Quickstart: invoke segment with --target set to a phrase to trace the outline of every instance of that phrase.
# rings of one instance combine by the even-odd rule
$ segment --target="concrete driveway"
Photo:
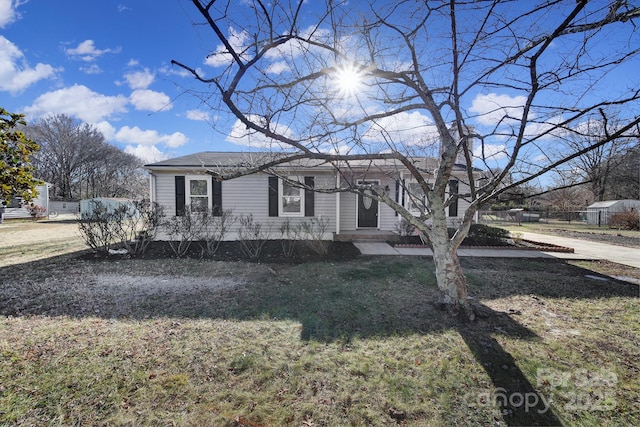
[[[557,258],[568,259],[598,259],[605,260],[638,268],[640,268],[640,249],[620,246],[570,238],[561,237],[543,234],[523,232],[523,238],[529,240],[557,245],[574,248],[574,253],[561,253],[547,252]]]

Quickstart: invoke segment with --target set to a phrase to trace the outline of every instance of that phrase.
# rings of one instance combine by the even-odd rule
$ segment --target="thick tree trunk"
[[[445,308],[450,313],[457,316],[464,316],[470,320],[474,320],[475,316],[469,302],[467,292],[467,282],[462,270],[457,253],[458,245],[454,245],[448,235],[446,217],[438,218],[434,214],[433,223],[428,236],[430,240],[433,252],[433,257],[435,265],[435,271],[438,287],[440,291],[440,296],[438,304]]]

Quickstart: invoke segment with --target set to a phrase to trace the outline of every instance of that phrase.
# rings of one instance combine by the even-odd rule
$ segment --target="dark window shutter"
[[[268,215],[271,217],[278,217],[278,178],[271,175],[268,179]]]
[[[449,206],[449,217],[458,217],[458,181],[452,179],[449,183],[449,190],[450,196],[455,198]]]
[[[401,188],[399,179],[398,181],[397,179],[395,182],[395,202],[399,204],[400,202],[400,188]],[[396,210],[395,212],[395,216],[398,216],[398,212]]]
[[[311,189],[314,188],[314,178],[315,177],[311,176],[304,177],[304,182],[305,186],[311,188],[309,189],[305,189],[305,208],[304,206],[305,212],[305,216],[309,217],[313,217],[315,215],[314,208],[314,202],[315,192]]]
[[[214,176],[212,179],[212,185],[213,207],[212,212],[214,216],[221,216],[223,207],[222,206],[222,181],[218,181]]]
[[[405,204],[405,191],[406,179],[402,179],[402,187],[401,200],[401,204],[404,208]]]
[[[185,212],[186,195],[185,188],[185,176],[175,176],[175,196],[176,212],[176,216],[183,216]]]

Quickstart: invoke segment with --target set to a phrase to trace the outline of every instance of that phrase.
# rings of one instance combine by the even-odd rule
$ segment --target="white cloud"
[[[247,128],[243,123],[238,120],[234,123],[231,131],[225,140],[228,142],[239,145],[262,148],[270,148],[274,147],[285,148],[292,148],[286,144],[282,144],[277,141],[267,137],[260,133]],[[291,138],[293,134],[287,126],[272,123],[271,127],[274,132],[287,137]],[[260,123],[265,120],[258,116],[248,116],[248,119],[258,123]]]
[[[14,0],[0,0],[0,28],[3,28],[9,24],[15,21],[21,17],[17,10],[20,5],[26,3],[26,1]]]
[[[66,49],[65,52],[70,56],[84,61],[89,62],[93,61],[106,53],[119,53],[121,49],[120,48],[112,49],[98,49],[96,48],[93,40],[88,39],[82,42],[75,48]]]
[[[154,146],[135,145],[135,146],[129,145],[125,147],[124,152],[130,154],[134,155],[141,159],[145,164],[153,163],[168,159],[170,157],[165,153],[161,152],[159,149]]]
[[[115,137],[116,131],[115,129],[109,122],[105,121],[101,121],[97,123],[93,123],[93,125],[98,131],[102,133],[106,140],[113,140]]]
[[[502,159],[507,157],[506,145],[501,144],[484,144],[484,150],[482,146],[477,146],[473,151],[473,155],[475,158],[489,160],[497,160]]]
[[[290,71],[291,69],[287,62],[283,61],[278,61],[271,64],[267,67],[266,72],[270,74],[281,74],[284,72]]]
[[[162,143],[168,147],[176,148],[188,142],[188,138],[181,132],[175,132],[172,134],[160,134],[155,130],[143,130],[135,126],[132,128],[128,126],[124,126],[118,130],[114,137],[117,141],[129,144],[151,146]]]
[[[437,130],[429,117],[419,112],[402,112],[395,115],[382,118],[376,121],[363,135],[365,140],[381,143],[390,142],[394,144],[399,144],[411,146],[431,146],[439,141]]]
[[[238,32],[232,26],[229,31],[228,41],[234,51],[238,53],[244,59],[248,59],[249,56],[245,53],[243,56],[242,52],[246,50],[246,44],[249,39],[249,34],[245,31]],[[220,44],[212,54],[208,55],[204,62],[207,65],[214,67],[228,65],[232,62],[233,58],[224,45]]]
[[[88,74],[98,74],[102,73],[102,69],[96,64],[92,64],[87,67],[81,67],[79,68],[83,73]]]
[[[207,122],[209,121],[211,117],[209,113],[204,111],[198,110],[188,110],[186,113],[186,117],[191,120],[198,121],[203,121]]]
[[[124,76],[127,83],[132,90],[141,89],[147,89],[153,82],[155,78],[154,74],[145,68],[143,71],[138,71],[125,74]]]
[[[173,75],[179,76],[185,78],[193,78],[193,74],[186,70],[176,65],[170,67],[168,66],[164,66],[158,69],[158,72],[164,75],[172,76]],[[195,69],[199,76],[203,77],[207,75],[202,68],[197,67]]]
[[[518,96],[512,97],[508,95],[500,95],[493,92],[488,94],[480,94],[475,97],[469,110],[473,113],[477,114],[476,121],[484,125],[495,126],[500,123],[505,124],[512,124],[522,118],[523,111],[526,100],[526,96]]]
[[[126,112],[127,98],[121,95],[113,96],[103,95],[92,91],[84,85],[77,85],[42,94],[34,102],[31,106],[25,109],[25,113],[36,117],[51,114],[64,114],[81,119],[83,121],[91,123],[95,123],[117,114]]]
[[[135,90],[130,96],[130,101],[134,106],[136,110],[151,111],[169,110],[173,107],[169,98],[166,94],[146,89],[139,90]]]
[[[29,67],[25,60],[22,52],[10,41],[0,34],[0,91],[6,91],[12,94],[17,94],[21,92],[31,85],[43,79],[49,78],[63,69],[57,69],[47,64],[38,63],[34,68]]]

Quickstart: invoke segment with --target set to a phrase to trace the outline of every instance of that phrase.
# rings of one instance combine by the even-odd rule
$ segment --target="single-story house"
[[[292,223],[301,222],[310,217],[322,218],[330,224],[324,238],[328,240],[349,240],[374,236],[380,237],[395,236],[400,218],[390,207],[362,194],[322,191],[338,188],[346,188],[349,182],[368,182],[375,183],[386,189],[400,203],[410,210],[418,210],[419,198],[407,196],[404,189],[414,189],[419,187],[402,164],[393,160],[352,162],[347,166],[339,166],[316,160],[303,160],[279,165],[274,168],[278,176],[261,172],[221,181],[212,176],[208,171],[217,171],[223,175],[255,166],[274,159],[275,153],[202,152],[144,165],[150,173],[150,200],[162,206],[167,216],[184,215],[184,207],[189,206],[193,212],[205,208],[231,210],[235,216],[253,214],[254,220],[275,231],[285,221]],[[449,191],[463,193],[468,191],[466,167],[458,165],[449,184]],[[452,223],[458,222],[470,203],[461,198],[449,206],[448,213]],[[420,158],[413,161],[416,166],[425,171],[434,171],[436,159]],[[303,183],[314,191],[294,186],[281,177]],[[235,240],[238,224],[235,223],[226,240]]]
[[[38,194],[31,202],[25,202],[20,198],[14,198],[7,203],[3,203],[0,199],[0,209],[5,209],[2,215],[2,219],[19,219],[32,218],[31,212],[29,209],[30,206],[39,206],[45,209],[39,213],[39,216],[46,217],[49,211],[49,184],[45,183],[44,184],[36,186],[36,190]]]
[[[628,200],[617,200],[596,202],[587,207],[587,223],[590,225],[608,225],[611,215],[617,213],[630,210],[640,211],[640,200],[626,199]]]

